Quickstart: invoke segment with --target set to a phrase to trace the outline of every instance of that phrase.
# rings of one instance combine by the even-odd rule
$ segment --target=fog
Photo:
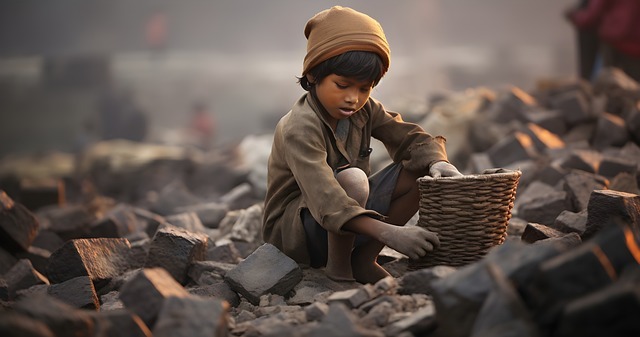
[[[96,113],[96,100],[109,85],[128,90],[149,118],[149,140],[167,140],[174,131],[187,125],[191,107],[197,100],[208,104],[217,124],[215,141],[219,144],[235,143],[249,134],[270,132],[275,122],[304,91],[295,82],[301,70],[306,46],[303,30],[305,22],[317,12],[337,4],[354,8],[376,18],[384,28],[392,53],[390,70],[372,94],[389,108],[400,112],[423,109],[428,95],[482,86],[498,89],[510,85],[531,89],[539,79],[576,76],[574,32],[561,13],[575,1],[495,0],[322,1],[273,0],[267,1],[132,1],[5,1],[0,4],[0,154],[75,150],[85,120]],[[148,30],[153,19],[161,15],[160,38]],[[70,64],[80,64],[75,70]]]

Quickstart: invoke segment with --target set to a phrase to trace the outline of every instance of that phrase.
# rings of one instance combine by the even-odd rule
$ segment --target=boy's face
[[[338,120],[347,118],[362,108],[369,98],[374,83],[370,81],[361,81],[348,77],[341,76],[334,74],[330,74],[324,78],[321,82],[316,84],[316,94],[320,102],[329,114],[331,124],[337,123]]]

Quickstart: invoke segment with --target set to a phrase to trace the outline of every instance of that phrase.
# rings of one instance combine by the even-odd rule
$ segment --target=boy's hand
[[[429,170],[429,175],[435,178],[444,177],[451,177],[462,176],[462,175],[455,166],[447,162],[443,161],[439,161],[433,164],[432,164]]]
[[[415,226],[405,226],[403,227],[390,225],[388,230],[383,231],[380,235],[380,241],[391,248],[407,256],[412,259],[417,259],[424,256],[435,248],[439,247],[440,243],[436,234],[421,227]]]

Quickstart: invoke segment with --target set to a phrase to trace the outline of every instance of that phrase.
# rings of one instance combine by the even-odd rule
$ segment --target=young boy
[[[434,176],[451,176],[462,175],[447,160],[444,138],[431,136],[416,124],[404,122],[399,114],[385,110],[381,104],[369,96],[389,67],[390,57],[389,47],[380,24],[369,16],[349,8],[336,6],[317,14],[307,22],[304,33],[308,40],[302,75],[299,79],[301,86],[308,91],[278,123],[268,165],[268,181],[263,226],[263,238],[299,263],[316,268],[325,267],[326,275],[333,280],[372,283],[390,274],[375,262],[378,254],[385,245],[415,259],[425,255],[440,244],[436,235],[418,226],[403,226],[418,210],[419,199],[418,178],[427,174]],[[371,136],[383,142],[394,163],[370,177],[369,155]]]

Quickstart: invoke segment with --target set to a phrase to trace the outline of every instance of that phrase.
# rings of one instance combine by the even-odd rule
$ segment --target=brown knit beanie
[[[367,15],[347,7],[335,6],[318,13],[307,22],[304,31],[307,40],[307,53],[304,59],[302,76],[306,75],[312,68],[328,59],[349,51],[369,51],[378,54],[382,60],[384,66],[382,74],[386,73],[390,64],[390,49],[381,26],[376,20]]]

